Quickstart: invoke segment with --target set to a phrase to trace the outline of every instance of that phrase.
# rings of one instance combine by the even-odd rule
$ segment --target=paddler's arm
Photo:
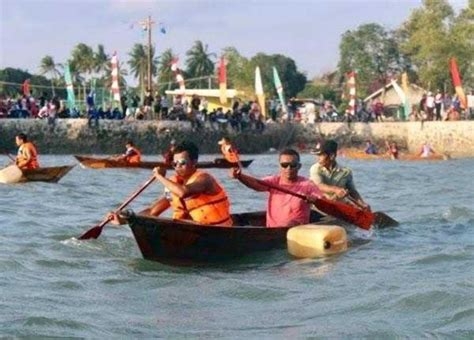
[[[23,151],[24,153],[22,158],[16,158],[16,165],[20,168],[21,168],[27,165],[31,158],[31,155],[28,149],[26,149]]]
[[[168,199],[165,197],[163,197],[159,199],[149,207],[149,215],[154,216],[158,216],[170,207],[170,203]]]
[[[237,179],[246,186],[256,191],[262,192],[264,191],[268,191],[268,188],[258,183],[256,179],[252,177],[246,175],[242,173],[241,168],[235,167],[237,168],[231,168],[230,171],[230,176]]]
[[[193,182],[189,184],[185,185],[176,183],[166,178],[166,169],[157,167],[153,170],[156,180],[162,184],[171,192],[176,195],[180,198],[185,198],[194,195],[203,193],[207,193],[211,194],[215,190],[214,182],[210,176],[206,174],[201,175]]]
[[[352,175],[351,175],[346,184],[348,192],[348,197],[357,205],[361,208],[370,211],[370,205],[369,205],[364,201],[359,193],[356,188],[352,179]]]

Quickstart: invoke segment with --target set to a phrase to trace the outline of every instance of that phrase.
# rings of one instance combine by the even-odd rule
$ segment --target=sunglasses
[[[286,168],[291,167],[289,168],[293,169],[297,168],[300,164],[301,163],[289,162],[283,162],[279,164],[282,168]]]
[[[187,164],[188,162],[189,161],[185,159],[181,159],[177,161],[175,161],[172,163],[173,167],[183,166]]]

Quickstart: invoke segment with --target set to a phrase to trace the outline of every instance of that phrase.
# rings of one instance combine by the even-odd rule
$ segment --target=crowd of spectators
[[[195,95],[188,99],[178,95],[173,98],[163,95],[152,95],[148,90],[141,101],[137,95],[123,95],[119,103],[115,105],[96,105],[95,95],[93,91],[87,94],[85,107],[82,111],[75,107],[71,109],[67,108],[66,101],[55,96],[49,98],[45,92],[38,97],[22,95],[16,98],[8,97],[0,94],[0,118],[26,118],[47,119],[51,124],[55,123],[56,118],[88,118],[90,126],[98,126],[100,119],[151,120],[171,120],[190,121],[193,129],[198,130],[204,128],[226,131],[230,129],[236,132],[240,132],[248,130],[263,131],[267,123],[276,122],[298,122],[304,124],[312,124],[320,122],[374,122],[386,120],[386,109],[381,101],[377,100],[366,103],[358,100],[355,113],[351,113],[348,109],[340,113],[331,101],[304,100],[291,98],[284,107],[277,98],[272,98],[266,102],[269,113],[267,117],[262,113],[258,100],[250,101],[243,101],[235,98],[230,109],[219,107],[209,108],[209,103],[206,98]],[[411,111],[406,118],[411,121],[472,119],[474,115],[474,90],[468,96],[468,110],[462,110],[460,101],[457,96],[450,96],[439,91],[434,95],[430,92],[424,94],[420,102],[412,106]]]

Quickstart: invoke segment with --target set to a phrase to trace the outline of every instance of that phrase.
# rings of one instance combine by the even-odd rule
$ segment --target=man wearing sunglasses
[[[191,220],[201,224],[209,225],[232,226],[232,220],[230,214],[230,203],[226,192],[213,176],[196,168],[199,151],[197,146],[191,142],[182,142],[175,147],[172,166],[175,168],[175,175],[168,178],[166,176],[166,169],[158,167],[154,169],[155,178],[168,190],[171,195],[171,199],[163,198],[159,200],[151,207],[150,214],[153,216],[158,216],[166,209],[171,206],[173,209],[173,219]]]
[[[318,148],[311,153],[318,155],[319,158],[317,163],[310,168],[310,178],[321,190],[328,198],[332,199],[341,200],[347,198],[362,208],[370,210],[370,206],[364,201],[357,190],[353,181],[352,170],[346,167],[341,167],[336,161],[338,145],[334,140],[327,140]]]
[[[240,168],[233,168],[230,173],[232,177],[237,179],[246,186],[256,191],[267,191],[269,194],[267,205],[266,222],[266,227],[276,227],[297,225],[308,224],[310,220],[310,205],[307,201],[289,194],[273,189],[270,186],[275,185],[279,186],[312,198],[318,198],[322,196],[322,193],[314,183],[304,177],[298,176],[298,172],[301,166],[299,153],[292,149],[286,149],[281,152],[279,156],[279,163],[280,171],[279,175],[266,177],[261,180],[243,174]]]
[[[198,148],[194,143],[188,142],[182,142],[175,147],[172,166],[175,168],[175,175],[168,178],[166,176],[166,168],[157,167],[153,170],[156,180],[162,184],[170,195],[165,195],[156,201],[149,209],[149,215],[154,216],[158,216],[171,206],[173,209],[173,219],[184,220],[190,220],[200,224],[231,227],[233,223],[230,213],[230,203],[227,194],[223,188],[214,177],[207,173],[197,170],[196,166],[198,161]],[[123,224],[127,221],[119,214],[113,213],[108,214],[112,219],[112,224]]]

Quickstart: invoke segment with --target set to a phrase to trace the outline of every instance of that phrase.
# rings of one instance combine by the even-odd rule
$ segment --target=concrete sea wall
[[[163,152],[171,139],[182,140],[192,140],[199,146],[202,153],[218,153],[217,141],[224,135],[230,135],[235,141],[242,153],[256,153],[267,152],[270,148],[279,149],[295,145],[312,147],[318,139],[334,138],[343,146],[362,146],[366,140],[370,139],[380,146],[384,144],[385,140],[396,141],[402,148],[411,152],[416,152],[424,141],[429,141],[437,151],[449,154],[453,157],[474,157],[474,121],[436,122],[420,122],[354,123],[349,125],[345,123],[322,123],[313,125],[287,124],[267,124],[265,131],[261,133],[251,131],[237,134],[208,128],[193,132],[188,122],[163,121],[133,121],[101,120],[98,127],[89,127],[86,119],[58,119],[54,127],[43,120],[15,119],[2,119],[0,123],[0,151],[15,151],[14,136],[23,131],[38,146],[40,153],[61,154],[115,154],[123,152],[125,140],[132,139],[147,154],[155,154]]]

